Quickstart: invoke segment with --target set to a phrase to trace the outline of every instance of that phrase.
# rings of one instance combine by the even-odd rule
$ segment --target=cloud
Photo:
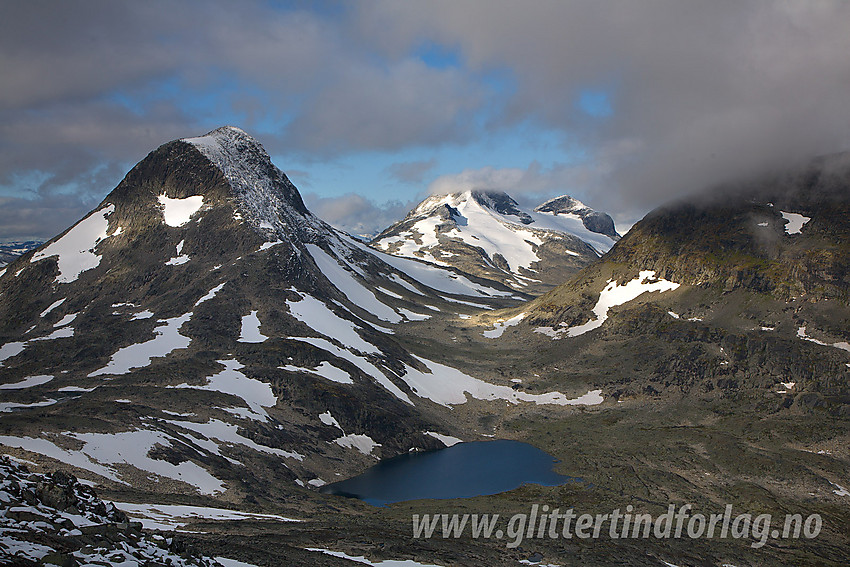
[[[0,194],[75,190],[106,195],[130,166],[159,145],[173,139],[202,133],[229,122],[261,135],[269,151],[315,161],[346,152],[398,149],[407,145],[425,145],[469,138],[480,87],[456,69],[432,69],[414,57],[381,61],[349,33],[344,9],[338,15],[307,4],[276,8],[261,0],[240,2],[238,6],[222,0],[175,2],[157,0],[136,3],[85,0],[72,4],[37,0],[9,4],[0,20],[0,66],[3,70],[3,87],[0,91]],[[97,171],[104,186],[90,186]],[[39,185],[21,184],[22,179],[41,179]],[[102,172],[118,172],[109,179]]]
[[[434,157],[426,161],[399,162],[391,164],[386,171],[394,179],[403,183],[420,184],[424,181],[426,174],[432,170],[437,165],[437,161]]]
[[[353,235],[371,238],[401,219],[411,210],[416,203],[412,201],[408,202],[392,201],[379,205],[361,195],[350,193],[336,197],[321,197],[313,193],[305,193],[303,196],[307,207],[320,218],[334,227]]]
[[[27,191],[36,196],[75,192],[82,203],[106,194],[130,166],[161,143],[233,123],[259,135],[271,154],[320,167],[336,159],[403,155],[411,161],[390,166],[388,176],[410,184],[423,183],[433,156],[454,148],[492,167],[477,174],[464,172],[439,183],[518,183],[509,190],[520,195],[550,191],[575,193],[613,213],[651,207],[681,193],[818,154],[850,149],[850,33],[850,1],[806,0],[683,3],[677,0],[546,1],[524,4],[506,0],[406,2],[383,0],[335,5],[212,0],[124,2],[31,0],[6,4],[0,24],[0,195]],[[565,156],[513,172],[505,170],[501,155],[481,159],[489,144],[520,131],[561,140]],[[422,49],[451,54],[433,65]]]
[[[845,22],[850,21],[850,3],[843,1],[770,1],[685,3],[674,0],[594,2],[537,2],[533,6],[507,1],[480,3],[442,0],[425,3],[372,2],[359,5],[361,33],[388,57],[400,56],[425,39],[456,47],[469,72],[507,72],[513,79],[514,91],[489,127],[495,130],[531,120],[564,133],[566,141],[586,147],[589,160],[623,142],[634,150],[615,163],[605,181],[609,194],[622,201],[621,206],[649,206],[688,190],[816,154],[850,148],[850,101],[845,94],[850,80],[850,39]],[[581,95],[588,90],[606,95],[612,111],[596,116],[581,110]]]
[[[310,98],[293,121],[286,127],[285,136],[298,149],[324,153],[357,150],[393,150],[415,145],[426,145],[470,140],[474,132],[472,117],[480,101],[482,88],[455,69],[434,69],[418,61],[407,59],[383,68],[352,61],[335,76],[332,83]]]
[[[74,224],[95,206],[95,203],[87,203],[82,201],[74,195],[56,195],[46,197],[31,199],[0,197],[0,241],[26,237],[47,240],[55,236],[60,232]]]
[[[0,128],[0,185],[13,185],[17,175],[38,172],[46,177],[39,186],[27,186],[28,190],[40,192],[54,190],[70,184],[80,185],[84,191],[96,192],[103,196],[117,184],[126,172],[126,168],[141,159],[149,152],[165,142],[194,133],[202,133],[203,128],[171,105],[161,104],[147,110],[143,117],[123,107],[110,102],[92,101],[84,103],[47,108],[37,113],[0,113],[6,119]],[[98,177],[104,180],[106,186],[92,186]],[[106,179],[101,174],[105,171],[111,171],[113,175]]]
[[[443,175],[434,180],[428,187],[430,194],[444,194],[475,190],[488,190],[503,191],[522,202],[534,205],[540,204],[541,199],[567,194],[582,199],[588,199],[586,187],[603,174],[594,168],[584,165],[569,166],[560,163],[548,168],[534,161],[526,168],[498,168],[488,167],[477,169],[468,169],[456,174]]]

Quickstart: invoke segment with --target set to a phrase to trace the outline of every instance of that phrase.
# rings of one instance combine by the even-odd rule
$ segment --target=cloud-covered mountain
[[[850,415],[846,378],[850,365],[847,298],[850,287],[850,192],[850,155],[842,154],[818,158],[805,167],[723,187],[657,209],[640,221],[602,259],[564,284],[522,307],[522,315],[512,332],[524,332],[557,345],[571,360],[561,364],[610,378],[609,384],[596,383],[607,390],[619,389],[623,398],[673,390],[686,392],[788,390],[787,401],[805,407],[813,403],[835,415]],[[617,372],[612,361],[632,360],[630,373]],[[592,354],[593,362],[581,358]]]

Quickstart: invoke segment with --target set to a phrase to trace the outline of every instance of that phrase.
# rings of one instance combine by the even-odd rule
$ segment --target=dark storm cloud
[[[480,96],[478,87],[455,69],[432,69],[415,60],[376,61],[347,31],[343,9],[329,15],[320,5],[297,3],[293,9],[276,9],[261,1],[120,2],[89,0],[66,2],[36,0],[4,3],[0,11],[0,174],[0,195],[25,190],[34,207],[50,207],[50,200],[37,201],[54,192],[76,191],[84,201],[91,195],[103,196],[120,181],[126,169],[160,144],[176,138],[200,134],[228,122],[253,131],[267,132],[262,138],[271,152],[290,152],[312,160],[342,152],[396,148],[411,144],[439,144],[445,139],[458,140],[470,135],[469,119]]]
[[[479,98],[479,87],[457,70],[431,68],[412,58],[377,62],[347,33],[344,22],[310,12],[273,10],[265,2],[171,2],[155,1],[131,3],[89,0],[71,3],[42,1],[6,3],[0,25],[0,66],[4,74],[4,87],[0,92],[0,112],[49,112],[82,103],[113,101],[116,95],[132,104],[147,97],[188,109],[214,116],[238,112],[254,122],[272,119],[290,122],[278,142],[291,149],[315,151],[394,148],[409,143],[432,143],[459,137],[456,130],[463,129],[465,112],[473,109]],[[221,91],[220,108],[205,109],[191,101],[191,96],[210,97]],[[147,118],[148,108],[130,108]],[[62,120],[64,114],[55,111],[52,120]],[[184,118],[179,124],[190,127],[193,122]]]
[[[356,150],[393,150],[414,144],[438,145],[450,141],[468,141],[473,134],[472,119],[481,97],[479,88],[458,71],[433,69],[417,61],[403,61],[384,69],[356,62],[350,63],[334,77],[334,85],[315,94],[304,105],[301,112],[287,128],[286,134],[293,148],[323,153]]]
[[[519,192],[573,192],[611,213],[655,205],[673,195],[731,177],[850,147],[850,33],[850,2],[822,0],[682,2],[678,0],[561,1],[413,2],[379,1],[334,4],[202,1],[169,2],[57,1],[3,2],[0,12],[0,191],[25,190],[34,199],[76,189],[82,203],[113,188],[127,168],[163,141],[202,133],[228,121],[260,133],[270,152],[320,161],[343,154],[432,148],[498,138],[519,127],[560,134],[569,163],[576,153],[587,156],[585,163],[567,168],[551,163],[520,175]],[[503,179],[517,176],[495,158],[489,169],[454,176]],[[581,104],[588,92],[611,106],[611,112],[591,113]],[[430,63],[417,55],[425,44],[437,46],[451,56]],[[417,168],[400,166],[386,175],[413,180]]]
[[[520,198],[529,197],[533,200],[535,196],[539,196],[561,191],[568,187],[582,187],[587,179],[594,175],[593,171],[581,166],[572,167],[559,164],[546,168],[537,162],[533,162],[526,168],[495,168],[491,167],[465,170],[457,174],[442,175],[433,181],[429,186],[430,193],[439,195],[474,190],[494,190],[508,192],[514,197]]]
[[[75,104],[54,105],[38,112],[4,113],[4,121],[0,128],[0,184],[11,184],[16,174],[35,171],[45,174],[45,182],[28,188],[38,192],[47,192],[74,182],[91,181],[91,172],[95,170],[109,170],[113,166],[122,168],[114,171],[118,182],[125,172],[120,170],[144,157],[150,151],[164,142],[193,133],[197,128],[186,131],[191,120],[168,104],[149,109],[143,117],[113,103],[100,101],[88,101]],[[91,189],[102,192],[110,186]]]
[[[482,3],[443,1],[420,3],[385,2],[361,4],[361,29],[386,55],[397,56],[425,38],[456,47],[472,71],[509,69],[516,80],[516,89],[494,127],[531,120],[562,130],[590,150],[591,158],[605,160],[625,146],[633,149],[612,163],[611,173],[596,180],[596,190],[634,206],[652,205],[676,193],[818,153],[847,149],[850,144],[850,33],[850,1],[749,1],[745,2],[589,1],[537,2],[532,5],[502,1]],[[584,88],[609,92],[613,114],[601,119],[581,112],[575,104]]]

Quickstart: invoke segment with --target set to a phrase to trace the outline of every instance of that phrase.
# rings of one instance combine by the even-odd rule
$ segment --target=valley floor
[[[351,565],[349,561],[306,550],[326,549],[368,559],[378,565],[387,560],[404,560],[443,566],[518,565],[524,560],[564,566],[579,565],[736,565],[844,565],[850,550],[845,527],[850,524],[850,495],[824,478],[841,478],[848,468],[848,436],[845,424],[800,416],[761,417],[739,410],[746,400],[698,406],[682,400],[670,402],[619,404],[565,414],[547,409],[517,412],[498,425],[499,437],[520,438],[546,450],[561,461],[556,471],[582,479],[559,487],[526,486],[504,494],[460,500],[416,501],[375,508],[354,500],[317,494],[293,496],[283,515],[304,520],[294,523],[250,518],[237,521],[187,521],[180,536],[209,556],[238,558],[254,565]],[[732,505],[732,516],[770,514],[773,528],[780,527],[787,514],[820,515],[823,527],[817,537],[792,539],[732,536],[690,539],[685,528],[680,538],[612,538],[607,523],[598,538],[564,538],[560,529],[554,539],[547,527],[541,534],[538,523],[519,540],[508,524],[516,514],[530,516],[533,507],[565,510],[594,515],[630,510],[659,518],[672,506],[692,505],[691,515],[723,514],[727,505]],[[440,522],[431,538],[414,537],[413,518],[427,515],[500,515],[504,538],[473,536],[471,522],[459,537],[445,537]]]

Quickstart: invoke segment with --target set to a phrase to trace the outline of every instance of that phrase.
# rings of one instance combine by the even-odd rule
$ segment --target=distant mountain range
[[[534,293],[550,289],[609,250],[619,238],[610,215],[596,212],[568,195],[551,200],[531,211],[524,210],[507,193],[495,191],[469,190],[461,193],[431,196],[422,202],[402,220],[385,230],[371,242],[374,247],[395,255],[420,259],[442,266],[450,266],[481,277],[503,282],[517,290]]]
[[[23,254],[38,247],[45,242],[42,240],[26,240],[22,241],[11,241],[0,243],[0,268],[11,262]]]

